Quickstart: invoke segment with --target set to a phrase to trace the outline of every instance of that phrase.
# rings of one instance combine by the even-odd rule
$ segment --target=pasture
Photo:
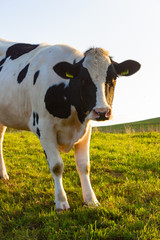
[[[124,133],[147,132],[154,132],[152,131],[160,132],[160,117],[158,118],[148,119],[146,120],[134,122],[124,124],[110,125],[112,126],[100,127],[96,128],[97,130],[101,132],[112,133]]]
[[[70,211],[66,211],[59,213],[55,212],[54,207],[54,184],[42,149],[38,139],[32,133],[26,132],[18,132],[8,131],[5,136],[4,141],[4,153],[5,161],[10,180],[6,181],[0,180],[0,240],[43,240],[80,239],[84,240],[103,239],[137,239],[141,240],[156,239],[160,239],[160,133],[156,132],[136,133],[126,133],[122,134],[114,133],[107,133],[96,131],[92,133],[90,153],[91,163],[91,179],[92,185],[97,197],[101,204],[100,208],[88,208],[83,206],[80,182],[75,166],[73,149],[69,154],[62,154],[65,166],[63,178],[65,188],[71,208]]]

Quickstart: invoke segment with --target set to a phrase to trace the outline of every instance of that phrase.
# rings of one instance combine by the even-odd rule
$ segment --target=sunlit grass
[[[79,178],[75,166],[73,149],[68,155],[62,154],[65,166],[64,174],[64,185],[71,208],[71,210],[60,214],[56,213],[54,209],[54,184],[42,149],[38,139],[33,134],[26,132],[7,132],[4,141],[4,156],[10,180],[6,182],[0,179],[0,239],[5,240],[35,239],[39,240],[58,239],[144,239],[160,239],[160,133],[141,133],[119,134],[109,134],[96,132],[92,134],[90,154],[91,156],[91,180],[93,188],[101,205],[98,209],[88,209],[83,206],[82,196]]]

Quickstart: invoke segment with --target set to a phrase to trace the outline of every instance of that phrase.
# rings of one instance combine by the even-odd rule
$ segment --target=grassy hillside
[[[150,132],[155,131],[160,132],[160,117],[158,118],[150,119],[142,121],[139,121],[131,123],[121,124],[109,126],[101,127],[97,127],[93,129],[93,131],[97,130],[101,132],[116,133],[122,133],[139,132]]]
[[[4,156],[10,180],[6,182],[0,179],[0,240],[20,240],[24,239],[31,240],[67,240],[75,239],[88,240],[107,239],[122,240],[137,239],[141,240],[156,239],[160,239],[160,133],[107,134],[97,132],[92,134],[90,156],[91,154],[91,181],[97,197],[101,204],[99,208],[93,208],[89,209],[82,205],[82,195],[80,185],[80,181],[75,166],[73,150],[67,155],[62,154],[65,163],[64,180],[64,186],[67,193],[71,209],[60,214],[54,211],[54,184],[45,159],[43,151],[38,140],[33,134],[26,132],[7,132],[4,141]]]

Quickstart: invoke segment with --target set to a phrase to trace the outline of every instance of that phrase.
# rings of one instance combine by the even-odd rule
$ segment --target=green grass
[[[160,133],[155,132],[149,133],[109,134],[96,132],[92,134],[91,147],[90,151],[91,159],[91,179],[92,185],[97,197],[101,204],[99,208],[91,208],[89,209],[82,205],[82,196],[79,178],[75,166],[73,149],[68,155],[61,154],[65,162],[64,181],[64,185],[71,208],[71,210],[60,214],[54,211],[54,184],[45,159],[43,151],[37,138],[32,134],[28,132],[7,132],[4,141],[4,156],[10,180],[6,182],[0,179],[0,240],[22,240],[26,239],[43,240],[80,239],[84,240],[111,239],[119,240],[137,239],[141,240],[156,239],[160,239]]]
[[[120,124],[109,126],[94,128],[101,132],[114,133],[119,133],[142,132],[150,132],[155,131],[160,132],[160,117],[158,118],[150,119],[141,121],[133,122],[132,123]]]

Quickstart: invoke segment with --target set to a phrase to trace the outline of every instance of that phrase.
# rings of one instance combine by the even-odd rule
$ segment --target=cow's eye
[[[106,84],[109,84],[111,86],[115,84],[116,80],[116,78],[111,78],[113,79],[107,79]]]
[[[116,80],[117,76],[117,72],[116,72],[114,67],[113,64],[111,64],[108,69],[107,74],[106,80],[108,83],[112,83],[113,79]]]

